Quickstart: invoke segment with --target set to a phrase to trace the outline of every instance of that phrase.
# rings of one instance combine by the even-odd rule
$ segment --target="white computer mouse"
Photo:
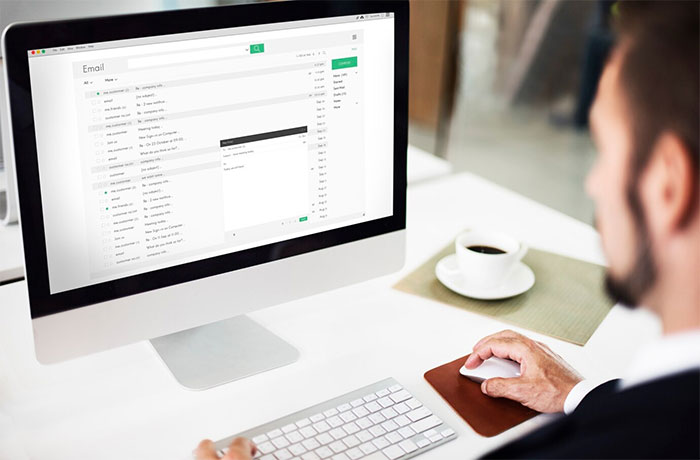
[[[462,366],[460,370],[460,374],[478,383],[488,379],[496,377],[509,378],[520,377],[520,364],[510,360],[496,357],[492,357],[474,369],[467,369],[466,367]]]

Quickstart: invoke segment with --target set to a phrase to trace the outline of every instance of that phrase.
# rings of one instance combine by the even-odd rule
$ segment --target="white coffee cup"
[[[486,288],[492,288],[501,285],[508,277],[514,268],[527,252],[527,246],[514,238],[502,232],[495,232],[477,229],[463,232],[455,239],[455,249],[459,271],[464,277],[466,282],[470,285]],[[504,252],[500,253],[483,253],[469,248],[480,247],[494,248]]]

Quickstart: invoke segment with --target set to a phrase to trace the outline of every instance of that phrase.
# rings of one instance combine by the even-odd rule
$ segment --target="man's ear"
[[[698,192],[696,181],[696,172],[687,148],[677,135],[667,132],[660,136],[655,145],[643,174],[639,185],[648,225],[651,232],[657,236],[668,236],[683,228],[695,210]]]

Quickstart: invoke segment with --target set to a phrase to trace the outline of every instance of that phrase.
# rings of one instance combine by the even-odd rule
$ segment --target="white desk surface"
[[[146,341],[56,365],[42,366],[34,360],[25,281],[0,286],[0,458],[68,460],[93,458],[108,459],[184,459],[202,438],[219,439],[392,375],[458,432],[459,438],[423,455],[421,459],[473,458],[545,422],[549,416],[540,416],[491,439],[478,436],[424,381],[423,372],[469,352],[479,338],[507,327],[501,322],[390,289],[393,284],[453,238],[463,228],[480,224],[500,226],[533,246],[596,262],[602,262],[597,235],[591,227],[470,174],[458,174],[408,188],[407,263],[401,272],[343,289],[255,312],[249,316],[299,348],[302,357],[297,363],[202,392],[187,391],[176,383]],[[587,377],[618,376],[639,345],[659,335],[659,323],[645,312],[630,312],[616,305],[584,348],[530,332],[530,336],[547,343]]]
[[[453,173],[453,166],[447,161],[410,144],[408,147],[407,172],[407,181],[409,185],[413,185],[417,183],[438,178]]]

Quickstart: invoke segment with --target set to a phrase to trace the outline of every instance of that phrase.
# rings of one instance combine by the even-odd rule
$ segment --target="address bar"
[[[236,47],[222,48],[162,55],[134,58],[128,59],[127,63],[128,69],[136,69],[173,64],[194,62],[212,60],[231,57],[241,56],[249,54],[247,46],[238,46]]]

